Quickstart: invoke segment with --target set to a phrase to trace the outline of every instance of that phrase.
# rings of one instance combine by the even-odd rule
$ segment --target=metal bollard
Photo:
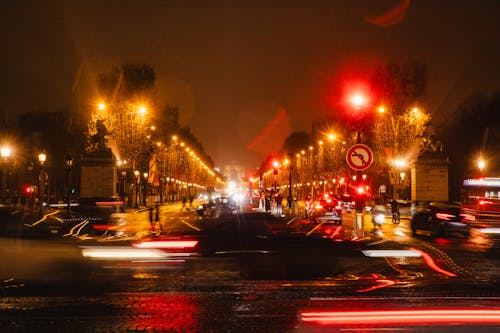
[[[364,235],[364,214],[362,213],[355,213],[354,228],[354,235],[359,237],[363,237]]]

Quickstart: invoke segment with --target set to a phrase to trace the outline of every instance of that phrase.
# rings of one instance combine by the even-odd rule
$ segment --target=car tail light
[[[456,215],[445,213],[436,213],[436,218],[443,220],[450,220],[456,217]]]
[[[475,216],[471,214],[467,214],[463,213],[465,214],[461,214],[462,217],[465,221],[470,222],[474,222],[475,220]]]
[[[193,240],[150,240],[148,241],[142,241],[137,243],[131,244],[135,247],[140,248],[146,248],[167,249],[171,250],[176,249],[190,249],[195,248],[199,241]]]

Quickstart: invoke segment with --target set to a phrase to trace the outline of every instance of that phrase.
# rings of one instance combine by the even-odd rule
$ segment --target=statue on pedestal
[[[116,162],[112,151],[107,145],[107,140],[110,133],[107,129],[104,120],[97,120],[95,124],[96,133],[93,135],[89,135],[86,151],[82,156],[81,163],[81,186],[80,194],[82,200],[111,200],[116,194],[116,185],[117,181],[116,168]]]
[[[106,127],[103,120],[96,120],[96,134],[90,136],[87,149],[88,152],[101,153],[107,153],[107,154],[111,153],[111,149],[106,145],[107,141],[107,137],[110,133]]]

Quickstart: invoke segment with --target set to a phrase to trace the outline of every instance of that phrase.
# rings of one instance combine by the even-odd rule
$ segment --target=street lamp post
[[[288,185],[289,187],[287,200],[288,204],[288,208],[291,209],[291,202],[293,198],[292,187],[292,166],[291,162],[288,158],[286,159],[285,159],[283,164],[287,166],[288,168],[288,178],[289,183]]]
[[[483,178],[484,176],[484,170],[486,165],[486,161],[485,163],[484,159],[480,158],[477,163],[477,165],[480,171],[480,177]]]
[[[126,170],[122,170],[121,173],[121,197],[123,201],[125,201],[126,189],[126,178],[127,172]]]
[[[480,179],[483,180],[484,180],[484,170],[486,166],[486,164],[485,160],[481,157],[480,157],[477,162],[477,167],[479,168],[480,172]],[[486,188],[483,188],[480,196],[482,197],[482,196],[486,197]]]
[[[45,170],[45,164],[47,156],[44,152],[41,152],[38,156],[38,160],[40,165],[39,184],[40,184],[39,189],[38,197],[39,203],[39,215],[42,216],[43,214],[44,207],[45,185],[47,178]]]
[[[71,186],[72,182],[71,180],[71,176],[73,161],[71,154],[70,152],[66,157],[66,165],[68,177],[67,192],[67,207],[66,214],[68,218],[71,216],[71,210],[70,206],[71,202]]]
[[[394,176],[394,183],[392,191],[392,199],[401,199],[401,194],[404,198],[406,191],[405,184],[405,180],[406,174],[404,171],[408,166],[407,162],[403,159],[397,159],[393,161],[394,172],[393,170]]]
[[[147,208],[147,194],[148,176],[148,172],[144,172],[143,175],[144,180],[143,193],[143,203]]]
[[[279,163],[278,161],[274,161],[273,163],[273,167],[274,183],[274,193],[278,192],[277,191],[277,179]]]
[[[9,147],[3,146],[5,147],[0,148],[0,152],[2,167],[2,196],[2,200],[4,201],[6,200],[7,192],[7,178],[8,168],[7,163],[8,165],[8,159],[10,158],[11,154],[11,150]]]
[[[135,187],[134,185],[135,193],[135,199],[134,208],[138,208],[138,196],[139,192],[137,189],[137,188],[140,184],[140,174],[138,170],[136,170],[134,171],[135,179]]]

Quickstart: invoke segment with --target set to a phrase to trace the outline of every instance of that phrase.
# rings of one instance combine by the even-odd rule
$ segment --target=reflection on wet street
[[[500,275],[498,236],[474,227],[469,238],[457,236],[434,237],[424,234],[412,235],[407,220],[403,219],[399,225],[384,224],[378,233],[373,233],[368,215],[361,230],[355,230],[353,215],[345,214],[342,225],[321,225],[298,219],[269,219],[263,215],[249,215],[217,222],[199,219],[190,214],[167,207],[161,212],[162,234],[148,234],[149,221],[120,224],[120,232],[111,235],[102,229],[102,224],[97,228],[102,234],[89,235],[85,228],[70,236],[4,237],[0,239],[0,251],[2,256],[0,294],[0,330],[17,332],[36,331],[81,331],[81,327],[104,332],[130,331],[211,332],[328,332],[346,330],[404,330],[424,332],[445,332],[459,327],[464,332],[493,332],[500,322],[498,279]]]

